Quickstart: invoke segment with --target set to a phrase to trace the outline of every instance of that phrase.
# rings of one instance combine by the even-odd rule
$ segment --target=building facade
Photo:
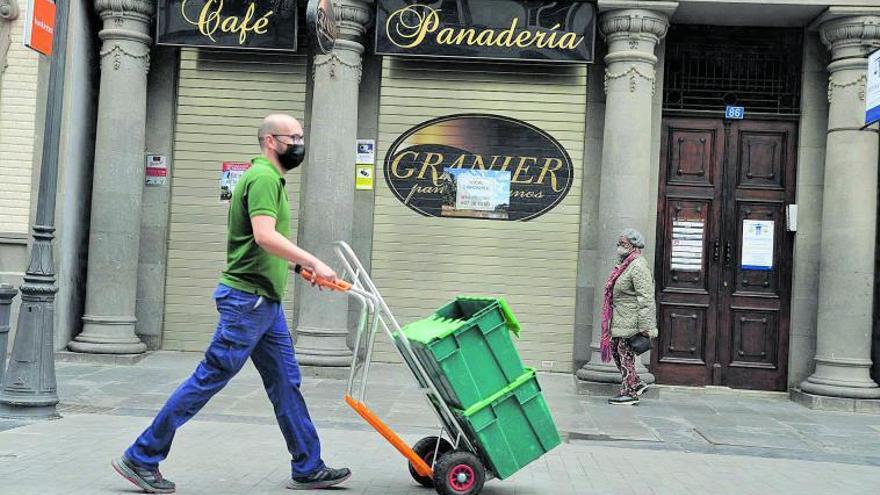
[[[35,130],[38,124],[38,78],[40,70],[40,62],[37,54],[23,46],[24,14],[19,2],[12,0],[0,2],[0,185],[0,272],[0,283],[19,284],[26,264],[28,226],[32,210],[31,193],[35,183],[33,179],[33,160],[35,156]]]
[[[524,325],[518,346],[527,364],[541,370],[575,374],[586,383],[618,382],[617,369],[600,362],[598,348],[602,287],[614,263],[617,235],[630,226],[645,233],[657,283],[659,340],[644,361],[646,377],[670,384],[792,391],[813,405],[841,399],[854,408],[880,396],[871,354],[878,352],[875,324],[878,130],[863,126],[869,53],[880,47],[880,8],[865,1],[760,2],[603,0],[588,2],[342,0],[333,2],[337,31],[335,47],[326,54],[314,46],[302,5],[274,2],[276,13],[297,18],[296,48],[280,51],[209,48],[197,23],[164,26],[175,2],[157,4],[144,0],[96,0],[95,53],[100,59],[87,235],[87,260],[77,289],[82,295],[81,326],[66,325],[72,352],[132,354],[154,349],[201,351],[210,339],[216,318],[210,295],[224,262],[226,209],[223,189],[259,150],[254,134],[262,116],[285,111],[305,122],[307,163],[287,176],[296,243],[332,262],[332,242],[347,240],[370,267],[374,280],[402,323],[424,316],[457,294],[504,295]],[[346,299],[292,282],[287,302],[301,363],[341,367],[349,363],[351,317]],[[376,358],[393,362],[395,353],[385,346]],[[503,52],[505,31],[517,48]]]

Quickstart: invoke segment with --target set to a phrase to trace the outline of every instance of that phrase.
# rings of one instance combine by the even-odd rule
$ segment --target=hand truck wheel
[[[434,466],[434,486],[439,495],[477,495],[481,490],[486,478],[486,470],[479,458],[471,452],[461,451],[452,451],[442,456]]]
[[[418,441],[413,447],[413,451],[420,457],[430,466],[434,465],[444,454],[453,450],[453,447],[446,439],[440,438],[438,443],[438,437],[434,436],[429,436]],[[434,483],[433,478],[420,475],[414,468],[412,464],[408,462],[409,471],[413,479],[424,487],[430,488],[434,487]]]

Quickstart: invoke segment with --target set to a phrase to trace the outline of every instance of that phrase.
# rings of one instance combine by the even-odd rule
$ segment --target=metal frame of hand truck
[[[454,450],[466,450],[479,458],[475,445],[475,440],[471,439],[439,392],[414,352],[408,340],[403,334],[399,323],[382,297],[365,268],[349,245],[339,240],[333,247],[343,267],[342,279],[332,282],[313,278],[302,272],[303,277],[322,287],[345,293],[360,303],[360,309],[353,351],[352,363],[347,384],[345,400],[358,414],[372,426],[402,454],[408,459],[412,467],[420,476],[433,477],[433,469],[437,460],[437,452],[445,434],[451,441]],[[441,427],[434,450],[435,454],[430,465],[371,411],[365,405],[367,383],[376,337],[380,329],[385,333],[411,372],[426,400],[440,421]],[[493,476],[488,467],[484,465],[486,480]]]

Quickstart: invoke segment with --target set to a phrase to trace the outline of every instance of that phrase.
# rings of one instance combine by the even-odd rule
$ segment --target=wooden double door
[[[724,121],[719,119],[674,117],[664,119],[658,209],[656,272],[660,336],[652,353],[652,370],[660,383],[688,385],[719,385],[746,389],[785,390],[787,377],[793,234],[787,231],[786,207],[794,201],[795,193],[797,123],[782,121]]]

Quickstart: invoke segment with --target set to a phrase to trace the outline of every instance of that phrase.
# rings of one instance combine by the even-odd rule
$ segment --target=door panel
[[[726,385],[738,388],[781,390],[786,389],[792,237],[785,229],[785,205],[794,201],[796,125],[788,122],[727,121],[696,118],[668,118],[664,120],[661,148],[661,184],[658,205],[658,231],[657,272],[660,336],[653,357],[653,370],[660,383],[696,385]]]
[[[796,124],[786,122],[738,121],[730,124],[727,164],[731,165],[725,176],[725,205],[724,232],[726,253],[719,302],[719,341],[726,343],[718,351],[723,384],[737,388],[772,390],[786,390],[787,376],[792,248],[793,235],[785,230],[785,205],[794,202],[796,141]],[[761,222],[762,226],[772,226],[772,259],[765,259],[769,267],[754,267],[754,259],[743,259],[750,246],[744,243],[746,222]]]
[[[704,385],[711,384],[711,363],[716,361],[716,289],[721,273],[718,261],[721,255],[720,234],[722,167],[724,144],[724,130],[720,122],[701,119],[671,119],[664,122],[662,143],[661,194],[658,213],[658,255],[655,270],[657,274],[660,334],[653,357],[655,374],[662,377],[664,383]]]
[[[715,171],[717,167],[717,160],[713,150],[717,149],[719,136],[716,128],[704,129],[683,127],[685,128],[675,128],[669,144],[672,155],[669,160],[666,176],[670,185],[689,185],[712,186],[715,182]]]
[[[784,189],[786,149],[786,132],[770,131],[766,132],[744,131],[740,130],[738,134],[738,145],[739,149],[737,154],[738,186],[752,188],[764,188],[780,190]],[[733,137],[737,137],[736,133]]]

